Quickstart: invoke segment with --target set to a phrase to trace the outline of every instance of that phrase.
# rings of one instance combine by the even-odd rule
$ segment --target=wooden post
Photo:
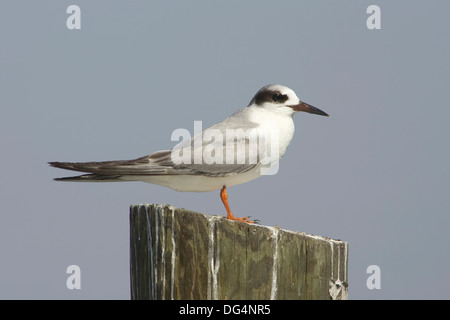
[[[270,227],[230,221],[220,216],[207,215],[165,205],[155,205],[144,204],[130,206],[130,225],[131,299],[138,299],[264,299],[348,299],[348,243],[338,240]]]

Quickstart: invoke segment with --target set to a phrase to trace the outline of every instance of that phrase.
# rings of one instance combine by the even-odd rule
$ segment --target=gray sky
[[[48,167],[46,161],[90,161],[131,159],[174,146],[170,135],[175,128],[193,130],[194,120],[201,120],[206,128],[245,106],[260,87],[275,82],[291,87],[301,99],[331,114],[330,119],[303,113],[295,116],[296,133],[277,174],[228,189],[230,204],[236,216],[253,215],[265,224],[349,241],[349,291],[351,299],[385,299],[448,298],[450,247],[447,237],[450,208],[450,111],[447,96],[450,81],[449,2],[445,1],[172,1],[3,1],[0,5],[0,146],[2,153],[0,176],[0,298],[129,299],[129,204],[164,203],[206,213],[226,215],[218,193],[179,193],[166,188],[140,182],[109,184],[56,183],[51,179],[72,173]],[[66,29],[66,8],[73,3],[81,7],[81,30]],[[381,7],[381,30],[368,30],[366,8],[373,3]],[[82,290],[68,290],[66,268],[73,264],[80,265]],[[366,268],[377,264],[381,270],[381,290],[368,290]]]

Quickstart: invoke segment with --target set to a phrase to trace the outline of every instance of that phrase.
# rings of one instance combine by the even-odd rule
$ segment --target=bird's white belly
[[[139,176],[124,176],[119,179],[127,181],[142,181],[167,187],[177,191],[186,192],[205,192],[217,190],[220,190],[224,185],[228,187],[244,183],[256,179],[261,175],[259,167],[255,169],[249,170],[248,172],[231,175],[224,177],[213,177],[193,175],[167,175]]]

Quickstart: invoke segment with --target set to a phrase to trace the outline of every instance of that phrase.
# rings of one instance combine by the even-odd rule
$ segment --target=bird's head
[[[300,111],[325,116],[330,116],[321,110],[301,101],[297,96],[293,90],[285,86],[279,85],[269,85],[260,89],[253,98],[248,106],[255,106],[260,107],[278,112],[284,112],[291,115],[296,112]]]

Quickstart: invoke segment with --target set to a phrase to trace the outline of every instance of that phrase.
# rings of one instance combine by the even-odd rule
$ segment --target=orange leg
[[[249,217],[245,217],[239,218],[241,217],[236,217],[232,214],[228,201],[228,196],[226,190],[226,186],[223,186],[222,190],[221,188],[220,196],[223,203],[226,209],[227,213],[227,219],[232,220],[249,223],[255,223],[255,221],[249,220]]]

